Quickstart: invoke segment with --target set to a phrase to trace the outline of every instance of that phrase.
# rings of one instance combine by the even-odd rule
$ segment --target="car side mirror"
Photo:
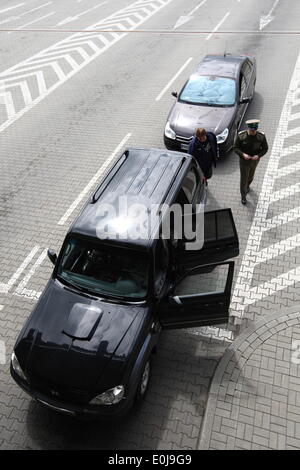
[[[182,302],[178,296],[169,296],[169,303],[172,305],[177,306],[181,306],[183,305]]]
[[[53,251],[55,250],[49,249],[48,249],[47,253],[48,257],[53,264],[55,265],[57,260],[57,254]]]
[[[176,91],[172,91],[171,94],[173,96],[176,98],[178,97],[178,95]]]
[[[250,102],[250,98],[246,97],[247,98],[243,98],[242,101],[241,99],[239,103],[242,104],[246,104]]]

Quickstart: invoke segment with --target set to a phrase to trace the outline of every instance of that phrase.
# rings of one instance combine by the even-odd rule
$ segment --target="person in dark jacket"
[[[206,132],[205,128],[197,128],[195,135],[189,145],[189,152],[197,161],[204,175],[206,184],[207,184],[207,179],[211,178],[213,172],[212,168],[213,164],[216,168],[216,161],[218,157],[218,151],[217,140],[215,134],[211,132]]]

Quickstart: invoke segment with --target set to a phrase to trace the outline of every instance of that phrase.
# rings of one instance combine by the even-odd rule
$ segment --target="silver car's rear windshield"
[[[234,105],[236,96],[236,87],[234,79],[224,77],[212,76],[206,76],[192,75],[179,96],[179,101],[193,104],[215,106],[230,106]]]
[[[91,240],[82,239],[73,237],[75,238],[69,238],[65,245],[60,264],[58,267],[57,276],[61,281],[81,290],[100,295],[131,300],[140,300],[145,298],[148,288],[148,254],[132,250],[109,246],[97,243]]]

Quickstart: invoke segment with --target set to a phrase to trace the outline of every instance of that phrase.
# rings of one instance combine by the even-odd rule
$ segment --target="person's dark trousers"
[[[242,158],[240,158],[240,190],[242,199],[245,199],[248,191],[248,189],[253,180],[256,168],[259,162],[259,159],[255,160],[246,160]]]

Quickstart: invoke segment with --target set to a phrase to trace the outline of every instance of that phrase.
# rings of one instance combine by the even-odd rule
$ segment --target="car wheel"
[[[149,385],[151,373],[151,358],[149,357],[146,362],[143,369],[137,389],[136,396],[136,403],[139,403],[143,401],[147,393]]]

